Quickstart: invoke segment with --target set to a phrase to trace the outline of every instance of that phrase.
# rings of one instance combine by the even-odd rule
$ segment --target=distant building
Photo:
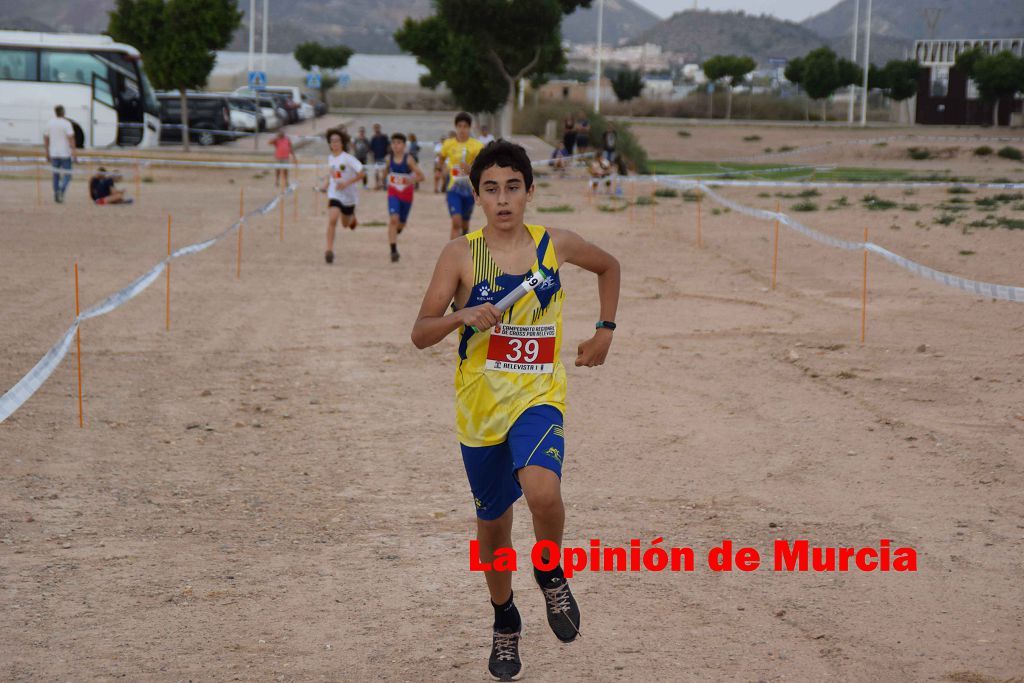
[[[1008,50],[1020,58],[1024,49],[1024,38],[1001,39],[920,40],[915,41],[913,56],[923,67],[919,76],[916,109],[916,122],[920,124],[939,125],[991,125],[993,121],[993,104],[981,99],[975,83],[955,66],[956,59],[961,54],[978,46],[990,55]],[[1010,125],[1012,114],[1021,112],[1022,103],[1020,98],[1002,98],[999,103],[999,125]]]

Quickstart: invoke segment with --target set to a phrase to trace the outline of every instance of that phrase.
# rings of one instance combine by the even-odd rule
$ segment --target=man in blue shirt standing
[[[381,125],[376,122],[373,126],[374,133],[370,141],[370,147],[373,157],[374,164],[375,190],[382,190],[386,189],[386,185],[384,181],[384,172],[386,159],[388,155],[390,147],[390,140],[388,136],[381,131]]]

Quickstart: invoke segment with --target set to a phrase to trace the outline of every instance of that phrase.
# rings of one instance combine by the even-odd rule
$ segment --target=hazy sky
[[[750,14],[770,14],[779,18],[794,21],[801,21],[813,15],[826,10],[837,4],[839,0],[698,0],[697,5],[699,9],[707,9],[719,11],[732,10],[743,10]],[[693,8],[693,0],[634,0],[637,4],[645,7],[660,17],[667,17],[676,12]]]

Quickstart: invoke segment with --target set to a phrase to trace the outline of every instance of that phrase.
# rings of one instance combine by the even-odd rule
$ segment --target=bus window
[[[93,55],[83,52],[63,52],[44,50],[42,54],[41,69],[41,80],[49,82],[72,83],[91,85],[93,73],[105,80],[108,76],[108,67]]]
[[[38,53],[34,50],[26,50],[3,48],[0,51],[0,80],[9,80],[32,81],[37,80],[37,69]]]

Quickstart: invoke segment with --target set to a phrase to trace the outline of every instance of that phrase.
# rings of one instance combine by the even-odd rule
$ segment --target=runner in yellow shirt
[[[603,364],[611,344],[619,293],[620,269],[617,259],[573,232],[523,224],[525,209],[534,192],[531,162],[522,147],[499,139],[482,151],[470,169],[471,187],[487,218],[486,226],[448,243],[441,253],[412,332],[412,340],[419,349],[431,346],[459,330],[458,363],[455,377],[457,430],[476,510],[480,561],[493,562],[496,549],[512,547],[513,503],[525,493],[537,540],[549,540],[561,547],[565,512],[559,488],[565,453],[563,422],[567,376],[560,359],[563,291],[560,278],[561,265],[570,263],[597,274],[600,316],[594,336],[579,345],[575,365],[592,367]],[[519,651],[521,618],[513,602],[511,573],[487,569],[485,577],[495,615],[489,671],[497,680],[513,680],[521,674]],[[546,602],[548,624],[561,642],[571,642],[579,634],[580,611],[559,565],[550,571],[533,570]],[[504,311],[496,305],[510,292],[529,283],[533,288]]]
[[[469,177],[470,168],[483,147],[482,143],[471,136],[472,117],[467,112],[461,112],[455,116],[455,137],[444,140],[440,155],[449,170],[447,190],[447,203],[451,221],[451,240],[467,233],[475,201]]]

